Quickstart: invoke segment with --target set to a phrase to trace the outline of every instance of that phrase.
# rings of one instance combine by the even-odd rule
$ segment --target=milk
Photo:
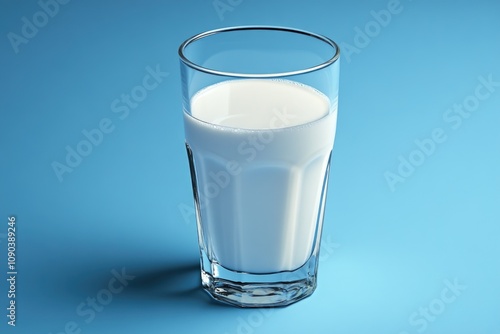
[[[325,195],[329,160],[334,140],[338,104],[310,87],[286,80],[245,79],[228,81],[210,86],[197,93],[191,100],[191,114],[184,112],[186,139],[193,175],[196,180],[195,195],[198,201],[199,235],[200,246],[210,260],[230,270],[252,273],[270,273],[295,270],[304,264],[310,257],[322,224],[322,203]]]

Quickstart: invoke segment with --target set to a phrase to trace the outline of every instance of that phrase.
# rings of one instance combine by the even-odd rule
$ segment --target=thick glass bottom
[[[289,282],[257,283],[248,283],[236,282],[218,278],[215,278],[202,270],[202,283],[205,290],[211,297],[219,301],[246,308],[255,307],[273,307],[286,306],[310,296],[314,291],[316,287],[316,281],[303,279],[299,281]]]
[[[316,288],[317,257],[313,256],[309,261],[297,270],[293,271],[265,274],[253,274],[241,272],[235,272],[227,269],[221,266],[216,263],[212,263],[208,266],[204,266],[202,261],[202,268],[201,273],[202,285],[206,292],[213,298],[218,301],[245,308],[260,307],[277,307],[290,305],[311,295]]]

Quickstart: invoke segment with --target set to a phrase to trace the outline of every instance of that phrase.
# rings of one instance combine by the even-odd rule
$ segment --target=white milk
[[[228,81],[211,86],[197,93],[191,100],[191,115],[184,113],[186,141],[191,150],[196,174],[202,226],[200,241],[210,259],[231,270],[253,273],[269,273],[296,269],[304,264],[310,257],[318,226],[318,218],[326,172],[335,134],[337,110],[337,101],[330,103],[326,96],[309,87],[291,81],[248,79]]]

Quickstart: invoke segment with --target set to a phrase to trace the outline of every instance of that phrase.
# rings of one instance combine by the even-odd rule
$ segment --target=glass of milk
[[[264,307],[288,305],[311,295],[316,288],[319,253],[331,155],[336,129],[339,68],[339,47],[327,37],[292,28],[261,26],[244,26],[219,29],[202,33],[188,39],[179,47],[183,100],[183,109],[186,144],[193,189],[201,260],[201,275],[203,288],[216,300],[243,307]]]

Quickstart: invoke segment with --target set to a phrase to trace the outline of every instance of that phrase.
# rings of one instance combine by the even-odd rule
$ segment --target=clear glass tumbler
[[[261,26],[244,26],[219,29],[202,33],[187,39],[179,48],[181,67],[185,136],[194,196],[201,261],[201,275],[203,288],[215,299],[242,307],[264,307],[288,305],[311,295],[316,288],[318,261],[331,155],[336,129],[339,68],[339,47],[331,40],[323,36],[292,28]]]

